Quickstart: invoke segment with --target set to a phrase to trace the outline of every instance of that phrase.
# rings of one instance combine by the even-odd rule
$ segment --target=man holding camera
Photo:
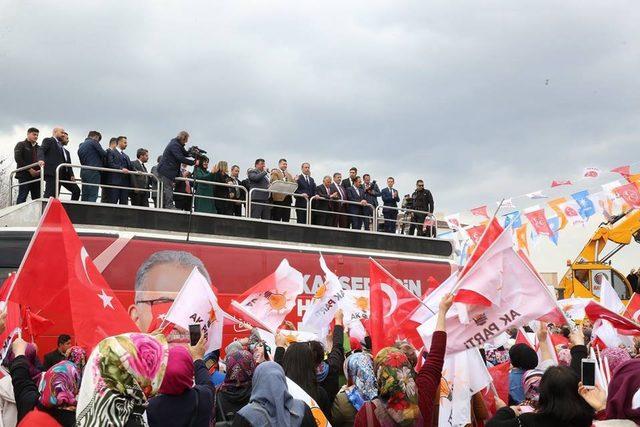
[[[369,174],[363,174],[364,185],[363,183],[365,193],[364,195],[365,200],[374,207],[365,206],[364,211],[364,215],[371,217],[373,216],[373,210],[377,209],[378,203],[378,198],[381,194],[380,190],[375,180],[372,181]],[[369,230],[370,218],[364,218],[363,221],[365,230]],[[377,231],[377,224],[373,224],[373,231]]]
[[[177,137],[171,140],[163,152],[161,160],[158,166],[158,174],[163,186],[163,207],[169,209],[176,209],[174,203],[173,197],[175,182],[175,178],[181,175],[181,164],[191,165],[195,165],[196,161],[191,158],[191,154],[184,148],[188,141],[189,135],[185,130],[178,133]]]

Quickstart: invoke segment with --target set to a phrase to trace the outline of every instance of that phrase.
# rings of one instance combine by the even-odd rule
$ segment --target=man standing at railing
[[[363,223],[364,209],[367,204],[362,184],[362,179],[358,176],[356,176],[352,183],[353,185],[347,188],[347,192],[349,201],[357,203],[348,203],[348,211],[350,215],[351,229],[361,230]]]
[[[131,203],[134,206],[149,207],[149,190],[150,185],[148,176],[133,174],[131,177],[131,183],[134,190],[130,193]],[[146,174],[147,172],[145,165],[149,158],[149,153],[147,149],[139,148],[136,153],[137,159],[131,163],[133,170]]]
[[[43,141],[40,150],[38,150],[38,161],[44,162],[44,175],[45,184],[44,198],[55,197],[56,189],[56,170],[59,165],[65,162],[63,147],[60,141],[64,132],[63,128],[57,127],[52,130],[52,137],[46,138]]]
[[[296,214],[298,224],[306,224],[307,208],[307,204],[316,194],[316,186],[314,181],[310,174],[310,164],[306,162],[301,165],[301,173],[297,178],[297,182],[298,186],[295,192],[296,194],[300,194],[301,196],[295,198]]]
[[[414,235],[414,228],[419,236],[426,236],[431,237],[431,233],[430,226],[426,233],[423,229],[423,225],[427,215],[431,215],[434,210],[434,201],[431,192],[425,188],[423,180],[417,180],[416,185],[416,189],[412,195],[413,205],[413,209],[422,212],[413,212],[411,223],[409,230],[409,235]]]
[[[337,213],[334,214],[334,226],[342,228],[349,228],[349,222],[347,214],[346,216],[347,206],[342,202],[348,200],[346,188],[341,185],[342,177],[341,173],[337,172],[333,174],[333,182],[331,185],[330,191],[333,196],[332,197],[333,202],[330,205],[333,211]]]
[[[76,201],[80,199],[80,190],[79,186],[75,182],[75,178],[72,167],[62,167],[59,173],[60,185],[66,189],[71,192],[71,200]],[[64,163],[71,163],[70,152],[65,148],[69,142],[69,137],[67,132],[63,132],[61,139],[61,143],[65,160]]]
[[[41,167],[38,165],[33,167],[17,172],[15,176],[19,183],[18,191],[17,204],[24,203],[29,193],[31,194],[31,199],[34,200],[40,198],[41,187],[40,182]],[[14,156],[16,163],[18,169],[38,162],[38,152],[40,148],[37,142],[39,135],[39,129],[32,127],[27,130],[27,136],[25,140],[17,143],[14,149]]]
[[[270,184],[266,167],[265,160],[260,158],[254,162],[254,168],[248,170],[247,174],[249,182],[251,205],[251,217],[259,219],[270,219],[270,206],[267,205],[269,201],[269,192],[265,191],[255,191],[251,192],[252,188],[268,190]]]
[[[109,198],[108,203],[124,205],[128,205],[130,182],[130,178],[128,174],[132,167],[130,159],[124,152],[128,143],[126,136],[118,136],[116,148],[108,153],[107,162],[107,168],[121,171],[125,173],[108,173],[107,180],[107,185],[113,186],[119,188],[111,188],[109,192]]]
[[[189,158],[189,154],[185,148],[189,138],[189,134],[185,131],[180,131],[176,137],[169,142],[162,155],[161,161],[158,166],[158,173],[163,185],[163,207],[169,209],[175,209],[173,192],[174,194],[175,178],[181,176],[181,165],[184,164],[192,166],[196,164],[196,160]]]
[[[317,186],[316,191],[316,195],[317,199],[313,205],[313,210],[314,210],[312,218],[315,225],[328,226],[328,227],[333,226],[333,215],[330,211],[329,203],[332,197],[336,198],[336,194],[331,192],[331,176],[325,176],[321,185]]]
[[[90,131],[85,141],[81,143],[78,149],[78,155],[81,165],[95,167],[104,167],[107,155],[107,152],[101,147],[100,143],[102,136],[99,131]],[[98,170],[82,169],[80,173],[82,184],[82,192],[81,201],[96,202],[99,190],[99,185],[101,182],[101,172]]]
[[[370,229],[370,223],[373,217],[373,211],[377,208],[378,204],[378,198],[381,195],[380,190],[375,180],[371,182],[371,178],[369,174],[364,174],[363,177],[364,182],[363,186],[365,193],[365,200],[372,206],[365,206],[364,211],[366,218],[363,218],[364,227],[365,231]],[[377,232],[377,224],[373,224],[373,230]]]
[[[272,208],[272,219],[275,221],[290,222],[292,196],[280,193],[272,193],[273,204],[278,206]],[[288,172],[287,168],[288,164],[286,159],[283,158],[278,161],[278,168],[273,170],[271,173],[271,182],[278,181],[291,182],[291,183],[295,181],[292,175]]]
[[[393,188],[395,181],[393,177],[387,177],[387,187],[381,190],[381,195],[384,207],[390,207],[397,208],[397,204],[400,200],[397,190]],[[398,209],[383,209],[383,215],[385,219],[384,227],[384,231],[390,233],[395,233],[398,214]]]

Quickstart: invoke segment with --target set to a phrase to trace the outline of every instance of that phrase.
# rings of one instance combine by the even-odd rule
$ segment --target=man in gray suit
[[[131,184],[134,190],[130,192],[131,205],[136,206],[149,207],[149,192],[144,190],[149,190],[149,177],[145,175],[131,174]],[[135,171],[147,173],[145,165],[149,158],[148,150],[143,148],[139,148],[136,154],[137,160],[131,162],[132,166]]]
[[[264,159],[258,158],[255,162],[255,167],[248,170],[247,174],[248,176],[250,190],[255,188],[264,189],[269,189],[270,183],[268,173]],[[261,219],[270,219],[270,206],[266,205],[270,199],[270,194],[265,191],[255,191],[250,193],[251,203],[251,217]]]

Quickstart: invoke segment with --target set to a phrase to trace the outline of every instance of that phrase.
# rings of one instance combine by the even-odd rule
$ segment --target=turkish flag
[[[534,229],[538,235],[545,235],[550,237],[554,234],[550,227],[548,223],[543,208],[537,210],[526,213],[525,214]]]
[[[637,293],[633,293],[632,298],[628,301],[624,315],[625,317],[634,321],[640,323],[640,297]]]
[[[613,192],[616,196],[620,197],[628,204],[632,207],[636,208],[640,208],[640,192],[637,185],[632,182],[621,186],[614,189]]]
[[[459,275],[461,279],[466,273],[495,241],[504,230],[495,216],[483,229],[477,241],[474,240],[476,247],[473,253]]]
[[[9,300],[20,304],[30,310],[32,316],[37,315],[50,320],[58,326],[66,327],[75,337],[78,345],[90,349],[106,337],[139,330],[134,323],[88,255],[60,201],[56,199],[50,199],[23,259],[15,278],[13,289],[10,293]]]
[[[594,301],[590,301],[585,308],[585,315],[593,322],[599,319],[608,321],[616,330],[620,335],[640,335],[640,324],[621,316],[606,308]]]
[[[418,324],[410,320],[411,314],[421,303],[419,298],[404,287],[402,283],[394,277],[375,261],[370,259],[370,316],[368,327],[372,342],[372,354],[377,354],[382,348],[393,345],[394,342],[400,339],[407,339],[416,348],[422,347],[422,341],[416,330]]]

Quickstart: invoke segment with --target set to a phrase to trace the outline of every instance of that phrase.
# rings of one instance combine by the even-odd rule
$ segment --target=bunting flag
[[[195,266],[181,288],[177,296],[166,315],[165,320],[188,331],[190,325],[199,325],[202,334],[207,342],[206,353],[221,349],[224,318],[224,313],[218,303],[216,295],[206,279]]]
[[[453,214],[449,215],[444,218],[449,228],[455,231],[461,229],[460,216],[459,212],[455,214]]]
[[[491,219],[490,218],[488,214],[487,207],[485,204],[484,206],[482,206],[471,209],[471,213],[475,216],[478,216],[483,217],[487,219]]]
[[[559,229],[560,230],[564,229],[568,223],[568,221],[560,206],[563,203],[568,199],[561,197],[549,201],[547,205],[554,211],[560,220]]]
[[[598,178],[600,175],[600,169],[596,167],[586,167],[583,172],[583,178]]]
[[[536,200],[539,199],[545,199],[549,197],[545,195],[544,195],[542,191],[541,190],[526,194],[526,196],[530,199]]]
[[[605,192],[610,193],[614,193],[614,189],[623,185],[619,180],[615,180],[601,185],[602,188]]]
[[[580,207],[580,214],[583,218],[588,219],[596,213],[595,207],[592,201],[588,198],[589,194],[589,190],[585,190],[572,194],[571,197],[577,202]]]
[[[345,298],[345,292],[339,279],[327,266],[323,257],[320,255],[320,266],[325,276],[325,282],[317,288],[316,292],[307,308],[302,320],[300,329],[316,333],[320,336],[326,336],[331,322],[333,321],[335,314],[343,305]]]
[[[287,259],[283,259],[276,271],[262,280],[244,293],[239,297],[240,302],[232,300],[231,307],[245,320],[269,331],[274,334],[289,312],[294,308],[298,295],[302,293],[304,281],[302,273],[290,266]]]
[[[477,225],[472,227],[471,227],[466,230],[470,238],[474,243],[474,244],[478,244],[486,227],[485,225]]]
[[[620,166],[615,168],[611,170],[611,172],[620,174],[625,180],[629,180],[628,179],[631,174],[630,173],[630,166],[628,165],[623,165],[625,166]]]
[[[502,208],[504,208],[515,209],[516,207],[512,200],[512,198],[507,198],[500,202],[496,202],[496,204]]]
[[[528,212],[525,212],[525,216],[526,216],[533,228],[538,235],[544,235],[550,237],[554,234],[553,233],[549,226],[544,212],[544,207],[536,210]]]
[[[613,190],[613,193],[617,196],[623,199],[626,203],[632,207],[636,208],[640,208],[640,193],[638,187],[635,183],[629,183],[618,187]]]
[[[516,230],[516,238],[518,246],[519,249],[524,250],[528,253],[529,253],[528,241],[527,236],[527,228],[528,226],[525,222],[522,226],[517,229]]]
[[[572,181],[570,180],[553,180],[551,184],[551,186],[552,188],[560,186],[568,185],[572,185]]]
[[[14,280],[9,300],[29,308],[31,313],[51,320],[61,330],[69,331],[76,339],[78,345],[90,349],[104,338],[128,332],[134,332],[138,329],[89,256],[59,200],[50,198]]]
[[[584,217],[580,213],[580,207],[577,202],[573,199],[568,200],[561,204],[559,206],[563,214],[568,222],[573,225],[584,225],[585,221]]]
[[[548,218],[547,222],[552,232],[552,236],[551,234],[550,239],[557,247],[558,243],[558,239],[559,237],[558,233],[560,222],[559,218],[557,216],[553,216],[555,217]]]
[[[514,229],[519,228],[522,224],[521,212],[519,211],[514,211],[503,215],[504,219],[503,227],[506,228],[510,226]]]

